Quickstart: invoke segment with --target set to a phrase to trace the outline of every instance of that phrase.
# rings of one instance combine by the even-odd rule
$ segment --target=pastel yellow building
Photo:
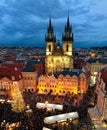
[[[53,75],[50,76],[42,75],[38,78],[38,84],[37,88],[39,93],[50,93],[55,94],[64,95],[68,93],[72,93],[70,94],[75,93],[75,94],[82,93],[86,93],[88,85],[88,83],[87,85],[88,79],[87,74],[82,71],[77,69],[73,69],[72,71],[65,71],[59,72],[61,73],[56,76],[56,77]]]

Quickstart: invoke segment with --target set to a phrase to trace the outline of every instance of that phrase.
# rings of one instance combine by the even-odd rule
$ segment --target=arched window
[[[51,52],[51,45],[47,46],[49,47],[49,52]]]
[[[69,45],[66,45],[66,50],[68,53],[69,47]]]

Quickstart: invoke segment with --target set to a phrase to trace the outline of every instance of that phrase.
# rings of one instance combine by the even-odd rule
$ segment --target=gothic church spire
[[[47,30],[47,35],[45,35],[45,41],[54,41],[55,43],[56,39],[56,38],[54,34],[54,31],[51,20],[51,18],[50,16],[49,23]]]

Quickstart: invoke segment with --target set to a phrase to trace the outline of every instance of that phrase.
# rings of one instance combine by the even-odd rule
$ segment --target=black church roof
[[[71,77],[75,75],[75,76],[79,77],[80,74],[83,73],[87,76],[88,76],[86,73],[79,69],[72,69],[71,71],[67,70],[65,70],[61,72],[57,75],[57,77],[62,74],[63,76],[70,75]]]

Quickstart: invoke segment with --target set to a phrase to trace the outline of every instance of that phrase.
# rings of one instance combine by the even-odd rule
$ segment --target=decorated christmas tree
[[[19,89],[18,85],[15,85],[12,89],[12,110],[16,112],[21,112],[26,109],[26,108],[23,97],[22,96],[21,91]]]

